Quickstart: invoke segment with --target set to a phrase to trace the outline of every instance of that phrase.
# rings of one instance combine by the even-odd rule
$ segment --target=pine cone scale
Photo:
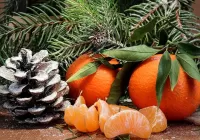
[[[27,86],[26,84],[22,84],[22,85],[16,82],[17,83],[13,83],[9,86],[8,90],[9,88],[9,92],[13,95],[11,96],[17,96],[21,94],[23,89]]]

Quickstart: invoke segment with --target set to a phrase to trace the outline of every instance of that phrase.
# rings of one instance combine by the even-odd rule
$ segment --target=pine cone
[[[19,122],[24,123],[48,123],[53,120],[58,119],[62,117],[64,108],[70,104],[70,102],[64,99],[64,95],[68,94],[69,88],[66,82],[62,81],[59,74],[58,66],[58,62],[49,60],[48,57],[48,53],[46,50],[42,50],[36,54],[32,55],[32,51],[24,48],[23,47],[17,56],[6,59],[5,66],[0,66],[0,76],[12,82],[10,85],[4,85],[0,86],[0,95],[4,95],[7,96],[7,101],[3,105],[4,108],[8,109]]]

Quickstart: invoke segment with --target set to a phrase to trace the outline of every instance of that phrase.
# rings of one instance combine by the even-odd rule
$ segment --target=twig
[[[145,21],[146,21],[148,17],[152,14],[161,6],[163,5],[161,4],[158,5],[153,9],[146,15],[143,17],[141,21],[137,24],[136,24],[134,28],[138,28],[140,25],[141,24]]]
[[[179,28],[182,29],[182,24],[180,18],[180,9],[177,9],[176,12],[176,18],[178,25]],[[182,33],[181,36],[186,39],[188,38],[186,37],[185,34]]]
[[[187,40],[187,42],[189,42],[195,39],[200,37],[200,33],[198,33],[196,34]]]
[[[193,36],[187,33],[183,30],[178,27],[177,27],[171,23],[171,22],[166,19],[163,20],[167,20],[165,21],[169,23],[167,24],[169,24],[176,29],[185,35],[189,37],[193,37]]]

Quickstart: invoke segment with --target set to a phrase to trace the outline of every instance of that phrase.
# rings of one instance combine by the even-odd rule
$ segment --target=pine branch
[[[148,14],[143,17],[142,18],[142,19],[139,23],[134,26],[135,30],[137,28],[144,22],[148,19],[148,17],[152,15],[153,13],[154,15],[154,11],[155,13],[158,9],[158,8],[162,6],[162,4],[158,4],[156,7],[151,10]]]
[[[30,49],[35,52],[47,48],[49,43],[48,42],[54,37],[58,36],[58,34],[62,34],[66,32],[67,28],[65,27],[69,27],[67,20],[60,16],[58,15],[61,15],[60,11],[59,11],[53,7],[47,4],[42,4],[38,7],[32,6],[34,7],[29,8],[29,10],[33,12],[33,14],[23,13],[24,12],[17,13],[13,13],[14,16],[8,15],[6,16],[8,20],[6,24],[1,24],[0,27],[1,34],[0,35],[0,48],[5,51],[3,53],[1,50],[0,54],[2,62],[9,56],[16,54],[23,47],[29,48]],[[52,17],[50,16],[45,13],[48,12],[56,16]],[[16,16],[18,17],[16,20]],[[63,7],[63,4],[59,4],[62,5]]]
[[[72,29],[64,35],[60,35],[58,38],[54,38],[50,43],[51,43],[48,48],[52,53],[52,57],[61,62],[65,62],[67,66],[78,56],[83,53],[87,51],[99,52],[104,49],[110,49],[123,47],[127,40],[128,32],[124,31],[129,27],[125,23],[123,19],[124,15],[117,12],[117,9],[114,0],[106,1],[108,0],[96,0],[92,1],[78,0],[77,1],[71,0],[66,1],[66,5],[68,5],[62,15],[66,19],[74,24]]]
[[[168,31],[167,32],[168,36],[171,41],[174,42],[180,41],[186,39],[185,35],[192,36],[194,30],[199,33],[199,27],[198,23],[193,21],[198,20],[198,19],[192,12],[188,11],[182,9],[183,5],[190,4],[188,3],[193,1],[189,0],[183,0],[177,1],[179,0],[172,1],[168,1],[168,3],[164,3],[163,1],[156,0],[158,1],[148,0],[147,1],[147,2],[137,5],[133,6],[127,10],[126,11],[129,15],[130,16],[125,19],[131,24],[132,24],[132,29],[133,31],[140,26],[143,26],[156,17],[159,17],[160,19],[155,28],[152,32],[146,35],[144,39],[140,40],[143,42],[134,42],[136,43],[155,44],[153,45],[158,44],[159,38],[159,37],[158,33],[162,30]],[[167,20],[169,22],[166,22],[166,18]],[[182,37],[185,36],[184,38]]]

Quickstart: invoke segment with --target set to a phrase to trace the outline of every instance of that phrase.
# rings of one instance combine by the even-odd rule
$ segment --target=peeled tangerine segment
[[[110,117],[106,122],[104,126],[104,133],[107,138],[113,138],[119,135],[128,134],[134,135],[141,138],[149,138],[151,134],[152,130],[151,126],[148,120],[143,114],[138,111],[134,110],[124,110]]]
[[[76,107],[75,107],[71,105],[70,105],[65,109],[64,116],[64,120],[68,125],[73,126],[75,117],[76,113],[75,115],[76,111]]]
[[[97,130],[99,127],[98,113],[97,109],[93,106],[92,106],[88,109],[86,105],[85,104],[81,104],[78,106],[68,106],[65,110],[64,119],[67,124],[71,126],[74,126],[78,131],[85,132],[92,132]]]
[[[77,111],[77,107],[78,107],[83,104],[85,104],[85,100],[83,96],[79,96],[76,101],[74,105],[72,105],[74,106],[70,105],[65,109],[64,117],[64,120],[68,125],[73,126],[74,122],[74,120],[76,116],[75,116]]]
[[[99,121],[100,129],[103,133],[104,131],[104,125],[109,118],[113,115],[113,113],[110,107],[107,103],[108,102],[99,99],[94,105],[97,107],[99,114]]]
[[[74,106],[80,106],[82,104],[86,104],[85,101],[85,100],[83,96],[79,96],[76,100]]]
[[[85,117],[86,127],[87,131],[90,132],[97,131],[95,130],[99,129],[99,114],[97,110],[94,105],[89,108]]]
[[[79,131],[83,132],[87,132],[86,125],[86,123],[85,118],[87,117],[85,117],[87,113],[88,109],[86,105],[84,104],[80,105],[80,106],[76,108],[74,118],[75,116],[75,119],[73,123],[74,123],[75,128]]]
[[[167,127],[167,120],[163,112],[156,106],[149,106],[151,107],[147,107],[139,110],[139,112],[140,112],[144,115],[146,116],[150,123],[152,127],[152,132],[159,132],[164,131]]]

